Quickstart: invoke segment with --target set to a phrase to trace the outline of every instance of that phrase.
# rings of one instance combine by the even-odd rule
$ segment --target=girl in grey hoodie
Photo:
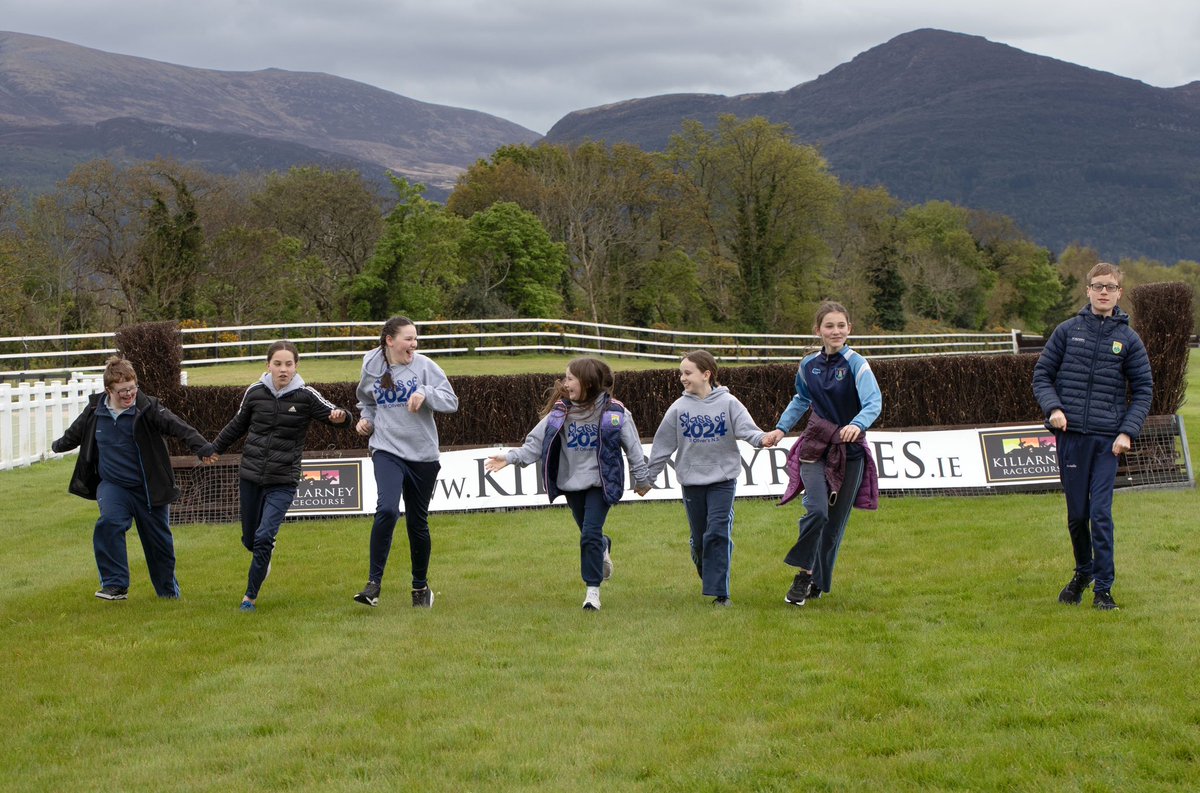
[[[733,503],[742,463],[736,440],[742,440],[756,447],[762,447],[765,433],[756,424],[743,404],[717,381],[717,362],[712,353],[698,349],[685,356],[680,365],[680,380],[684,389],[682,396],[668,409],[655,435],[649,461],[649,477],[654,481],[675,454],[674,470],[681,486],[690,532],[691,556],[702,582],[702,594],[714,598],[714,606],[729,606],[729,575],[732,550]]]
[[[587,357],[570,361],[564,378],[552,386],[541,420],[528,435],[522,447],[488,458],[484,467],[492,473],[512,464],[526,465],[540,460],[547,493],[552,503],[559,493],[564,494],[580,531],[581,574],[586,587],[584,610],[600,610],[600,584],[612,575],[611,538],[602,532],[609,508],[619,500],[625,488],[625,467],[621,457],[623,452],[629,464],[636,491],[642,495],[650,489],[644,454],[632,415],[610,395],[614,380],[611,368],[599,359]]]
[[[357,394],[361,418],[355,427],[360,435],[368,436],[378,494],[377,507],[371,531],[368,584],[353,599],[372,608],[377,605],[402,497],[412,565],[412,606],[430,608],[435,598],[427,580],[431,546],[428,522],[428,509],[440,469],[440,448],[433,412],[451,413],[458,410],[458,398],[443,371],[437,364],[417,352],[417,334],[413,321],[400,316],[389,319],[382,328],[379,346],[364,356]]]

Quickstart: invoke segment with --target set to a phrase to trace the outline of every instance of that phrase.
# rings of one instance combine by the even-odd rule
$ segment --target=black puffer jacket
[[[154,507],[168,504],[178,499],[181,493],[176,485],[164,436],[175,437],[186,443],[193,452],[199,452],[207,442],[196,430],[176,416],[156,398],[139,391],[135,403],[137,411],[134,423],[134,438],[150,502]],[[68,488],[71,493],[95,501],[100,480],[99,467],[99,453],[95,438],[97,411],[106,394],[102,392],[90,397],[88,405],[61,437],[53,442],[52,450],[57,453],[67,452],[79,446],[80,450]]]
[[[239,468],[239,476],[262,485],[294,485],[299,481],[306,434],[310,421],[316,419],[332,424],[328,417],[336,407],[297,375],[278,397],[265,382],[271,376],[267,373],[263,379],[249,387],[245,393],[238,412],[219,434],[213,445],[217,453],[222,453],[243,435],[247,435]],[[338,426],[350,427],[353,423],[350,411],[346,411],[346,420]]]
[[[1067,432],[1115,436],[1123,432],[1136,440],[1151,407],[1153,394],[1152,373],[1148,355],[1142,342],[1129,325],[1129,315],[1117,307],[1111,317],[1099,317],[1086,305],[1076,316],[1059,325],[1048,340],[1035,367],[1033,378],[1034,394],[1046,418],[1056,409],[1062,409],[1067,419]],[[1133,399],[1127,400],[1127,383]]]

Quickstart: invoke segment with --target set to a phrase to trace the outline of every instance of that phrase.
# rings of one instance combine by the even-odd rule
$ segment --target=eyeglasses
[[[1116,284],[1110,284],[1092,283],[1087,286],[1092,292],[1102,292],[1115,293],[1121,290],[1121,286]]]
[[[137,393],[138,387],[134,385],[133,387],[117,390],[114,393],[121,397],[127,397]]]

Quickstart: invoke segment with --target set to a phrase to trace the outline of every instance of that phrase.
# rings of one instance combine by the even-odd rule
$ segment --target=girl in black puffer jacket
[[[312,419],[349,426],[349,412],[332,404],[313,388],[305,385],[297,371],[298,351],[293,342],[276,341],[267,351],[268,371],[246,391],[237,414],[225,427],[205,455],[211,458],[225,451],[237,440],[248,433],[239,468],[242,543],[253,555],[246,591],[240,607],[242,611],[254,611],[259,590],[269,571],[276,536],[294,498],[301,473],[301,463],[308,426]]]

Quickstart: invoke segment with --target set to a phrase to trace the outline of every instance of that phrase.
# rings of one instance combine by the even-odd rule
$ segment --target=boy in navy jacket
[[[1033,372],[1033,390],[1049,426],[1055,432],[1061,483],[1066,495],[1068,524],[1075,560],[1075,574],[1059,595],[1060,603],[1080,604],[1083,592],[1094,582],[1094,607],[1107,611],[1118,608],[1110,592],[1114,580],[1112,500],[1118,460],[1138,435],[1150,409],[1153,394],[1150,362],[1142,341],[1129,326],[1129,316],[1116,305],[1122,293],[1120,268],[1101,262],[1089,271],[1086,288],[1090,303],[1075,316],[1058,326],[1049,339]],[[1127,388],[1133,399],[1127,400]]]

